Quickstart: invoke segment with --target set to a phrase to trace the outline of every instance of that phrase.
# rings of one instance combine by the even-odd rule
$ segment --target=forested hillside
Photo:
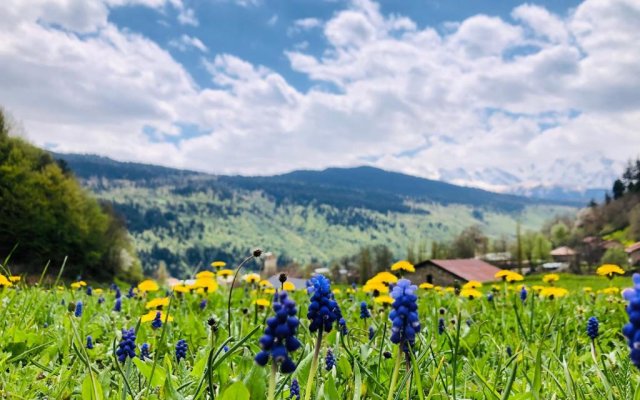
[[[275,253],[281,265],[292,263],[328,265],[335,260],[358,253],[363,246],[377,246],[384,258],[405,258],[409,247],[451,239],[468,226],[477,226],[490,237],[515,236],[517,220],[524,229],[538,230],[548,218],[557,214],[575,213],[576,208],[569,205],[536,201],[522,197],[497,194],[370,168],[334,169],[323,171],[301,171],[273,177],[251,177],[217,176],[132,163],[121,163],[101,157],[80,155],[54,155],[64,160],[86,186],[103,199],[112,202],[116,210],[123,215],[134,238],[146,271],[150,272],[165,262],[172,275],[181,276],[191,269],[215,259],[235,261],[256,245]]]
[[[23,273],[40,274],[46,263],[50,262],[49,273],[57,273],[67,255],[68,259],[64,272],[68,276],[105,280],[117,277],[134,281],[142,276],[140,264],[123,221],[113,212],[110,203],[101,203],[83,188],[63,163],[59,163],[48,153],[19,138],[10,136],[10,127],[0,109],[0,262],[11,254],[8,265],[2,267],[10,268],[12,273]]]

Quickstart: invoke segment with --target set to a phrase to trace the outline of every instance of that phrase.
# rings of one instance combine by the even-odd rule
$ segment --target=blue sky
[[[640,3],[634,0],[598,0],[533,2],[484,0],[450,1],[411,0],[287,1],[245,0],[6,0],[0,3],[0,103],[15,119],[18,132],[36,144],[61,152],[97,153],[115,158],[227,174],[274,174],[299,169],[320,169],[332,166],[370,165],[420,176],[500,191],[521,190],[541,185],[586,188],[608,187],[627,161],[639,155],[640,141]]]

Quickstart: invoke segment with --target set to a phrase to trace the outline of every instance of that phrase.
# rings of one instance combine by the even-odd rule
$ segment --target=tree
[[[560,246],[567,245],[569,239],[570,231],[566,224],[559,222],[551,227],[551,238],[553,245],[557,247]]]
[[[601,264],[614,264],[622,266],[626,266],[628,264],[628,260],[627,255],[623,249],[615,247],[616,248],[609,248],[603,255],[601,260]]]
[[[370,248],[366,247],[362,247],[359,255],[360,275],[360,283],[365,284],[367,280],[371,277],[372,267]]]
[[[81,276],[98,280],[109,280],[117,275],[125,279],[133,279],[140,276],[140,266],[124,224],[117,219],[108,205],[100,203],[86,192],[73,176],[64,172],[50,154],[28,143],[23,139],[11,136],[6,116],[0,111],[0,211],[0,257],[7,256],[16,244],[16,249],[10,260],[16,272],[39,273],[46,262],[50,261],[52,266],[60,266],[64,258],[68,256],[65,272],[68,276]]]
[[[476,250],[479,249],[486,250],[488,240],[481,230],[478,226],[472,226],[463,230],[454,240],[451,247],[452,254],[451,255],[457,258],[473,258],[476,254]]]
[[[619,179],[615,179],[612,189],[613,199],[616,200],[622,198],[625,192],[625,186],[623,182]]]

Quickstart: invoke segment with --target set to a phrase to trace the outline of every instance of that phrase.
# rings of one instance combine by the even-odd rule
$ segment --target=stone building
[[[406,276],[416,284],[426,282],[441,286],[452,286],[456,280],[460,283],[464,283],[471,280],[483,282],[496,281],[495,275],[500,269],[484,261],[477,259],[467,259],[437,260],[433,259],[421,262],[415,265],[415,272]]]

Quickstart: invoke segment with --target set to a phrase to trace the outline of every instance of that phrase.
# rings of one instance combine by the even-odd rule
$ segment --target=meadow
[[[561,275],[543,279],[542,275],[509,282],[510,278],[483,285],[473,282],[462,288],[441,288],[414,282],[418,289],[401,279],[402,267],[376,276],[364,286],[330,286],[325,278],[312,279],[309,289],[293,290],[287,280],[275,289],[247,270],[218,266],[199,274],[192,285],[181,284],[170,290],[148,279],[134,287],[92,287],[85,282],[29,284],[7,273],[0,278],[0,397],[15,399],[307,399],[640,399],[640,375],[630,359],[630,348],[621,330],[629,320],[620,288],[634,286],[629,276],[618,277]],[[233,291],[227,282],[237,276]]]

